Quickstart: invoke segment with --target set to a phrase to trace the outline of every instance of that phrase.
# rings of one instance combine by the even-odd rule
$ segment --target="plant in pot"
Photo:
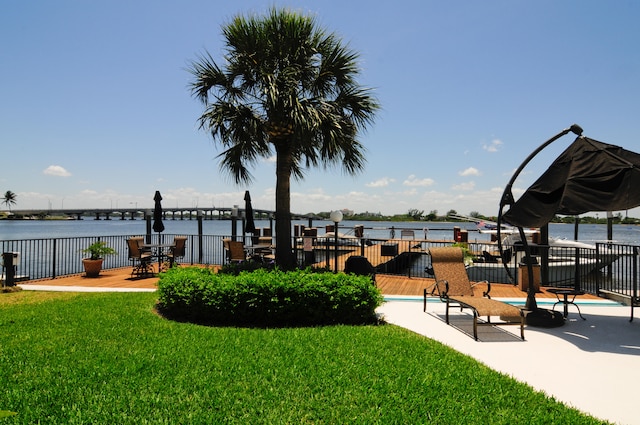
[[[98,241],[80,251],[89,255],[89,257],[82,260],[85,271],[87,277],[97,277],[102,269],[103,257],[107,255],[113,255],[118,253],[114,249],[106,245],[105,241]]]

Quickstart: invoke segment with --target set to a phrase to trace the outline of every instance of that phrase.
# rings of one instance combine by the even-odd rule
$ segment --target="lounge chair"
[[[461,310],[467,308],[473,311],[473,331],[475,340],[478,340],[477,329],[478,325],[492,325],[490,318],[497,316],[504,321],[500,324],[520,324],[520,337],[524,340],[525,313],[522,309],[503,302],[491,299],[489,294],[491,286],[487,281],[487,291],[480,296],[475,296],[472,284],[469,279],[463,260],[463,250],[458,247],[430,248],[430,254],[436,281],[430,293],[437,292],[441,301],[446,302],[445,322],[449,325],[449,310],[451,306],[459,306]],[[425,288],[423,308],[426,312],[427,298],[430,290]],[[478,322],[481,316],[487,316],[487,322]]]

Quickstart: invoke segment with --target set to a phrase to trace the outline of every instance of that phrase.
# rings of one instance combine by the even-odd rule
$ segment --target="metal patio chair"
[[[128,238],[127,242],[129,250],[129,260],[132,261],[133,265],[131,276],[135,276],[139,277],[146,276],[151,276],[155,273],[151,264],[153,257],[151,253],[147,251],[142,251],[140,247],[143,241],[143,238]]]

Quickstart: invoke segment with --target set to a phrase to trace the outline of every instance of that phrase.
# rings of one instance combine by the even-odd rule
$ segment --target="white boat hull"
[[[509,266],[514,282],[510,280],[506,270],[502,263],[472,263],[467,269],[469,277],[472,281],[478,281],[487,280],[494,283],[517,283],[517,274],[520,272],[519,267]],[[569,285],[573,283],[576,273],[576,263],[571,259],[570,261],[550,261],[548,269],[549,273],[549,279],[548,283],[550,286],[557,285]],[[587,275],[598,268],[595,259],[581,259],[579,267],[579,271],[581,276]]]

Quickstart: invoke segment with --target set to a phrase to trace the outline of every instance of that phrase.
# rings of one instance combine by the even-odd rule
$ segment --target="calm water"
[[[82,236],[138,235],[146,233],[146,222],[142,220],[96,220],[89,218],[84,220],[56,221],[22,220],[18,221],[0,220],[0,240],[12,240],[73,237]],[[416,239],[428,238],[433,240],[442,239],[452,240],[453,236],[453,226],[469,230],[469,241],[489,241],[489,236],[475,231],[475,225],[471,223],[427,222],[377,222],[345,221],[340,224],[340,233],[353,234],[353,226],[361,224],[365,226],[365,237],[382,239],[390,237],[390,230],[392,226],[396,228],[395,237],[400,237],[399,229],[406,228],[414,229]],[[640,245],[640,226],[622,225],[613,225],[613,240],[620,243]],[[606,241],[606,225],[585,224],[579,226],[579,240],[587,242]],[[197,220],[165,220],[165,233],[190,235],[197,234]],[[203,233],[209,235],[231,235],[231,221],[203,220]],[[574,224],[550,224],[550,235],[559,238],[574,239]],[[315,221],[311,224],[319,229],[319,235],[324,234],[324,226],[332,223],[328,221]],[[256,228],[269,228],[271,224],[268,220],[256,220]],[[294,225],[309,225],[308,220],[293,221]],[[239,221],[237,233],[241,235],[241,225]]]

